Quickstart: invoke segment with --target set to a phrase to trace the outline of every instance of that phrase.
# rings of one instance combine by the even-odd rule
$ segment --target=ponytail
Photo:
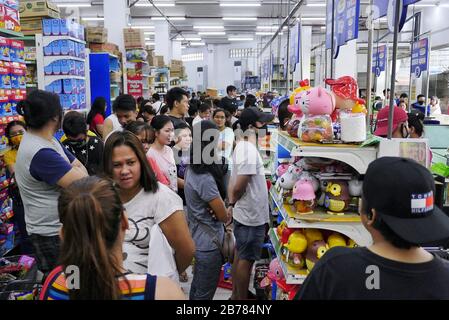
[[[115,300],[120,299],[122,295],[119,286],[118,277],[121,273],[120,267],[121,263],[112,253],[117,243],[119,235],[123,211],[121,202],[118,194],[110,181],[92,177],[79,180],[61,192],[58,206],[60,219],[63,225],[63,237],[61,247],[60,263],[64,269],[70,266],[76,266],[80,272],[79,289],[69,289],[70,300]]]

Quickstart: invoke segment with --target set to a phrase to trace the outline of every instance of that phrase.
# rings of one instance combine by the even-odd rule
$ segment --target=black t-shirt
[[[175,130],[177,130],[178,129],[180,124],[187,124],[187,123],[184,117],[180,118],[175,117],[171,115],[168,115],[172,122]]]
[[[236,98],[234,98],[232,99],[227,96],[223,98],[222,98],[220,102],[220,107],[223,109],[232,113],[234,111],[238,109],[238,102]]]
[[[82,146],[75,146],[70,143],[69,140],[66,140],[62,143],[65,148],[69,151],[85,166],[87,170],[89,175],[95,175],[101,173],[103,158],[104,145],[101,139],[97,137],[89,137],[87,143]]]
[[[449,299],[449,262],[437,256],[431,261],[426,263],[413,264],[394,261],[384,258],[373,253],[366,248],[353,248],[336,247],[329,250],[317,263],[312,271],[306,279],[302,287],[294,298],[301,300],[388,300]]]

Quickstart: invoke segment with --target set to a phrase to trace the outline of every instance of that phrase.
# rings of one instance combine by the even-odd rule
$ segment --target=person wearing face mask
[[[173,123],[170,117],[162,115],[153,118],[151,125],[155,132],[155,138],[154,142],[147,153],[147,157],[149,157],[156,161],[163,173],[170,182],[169,188],[177,193],[178,189],[178,181],[176,164],[173,151],[169,146],[171,145],[174,139],[174,128]]]
[[[19,102],[17,106],[18,113],[24,117],[27,129],[19,146],[15,168],[15,175],[22,199],[25,211],[26,226],[36,257],[38,268],[46,275],[56,267],[59,256],[59,232],[61,225],[58,215],[58,199],[61,188],[66,188],[73,182],[89,175],[82,163],[78,160],[53,137],[61,127],[63,112],[58,95],[40,90],[35,90],[24,100]]]
[[[90,176],[91,175],[96,175],[101,172],[103,151],[104,149],[104,145],[100,138],[88,136],[86,123],[83,115],[75,111],[71,111],[65,115],[63,122],[63,130],[67,138],[67,139],[62,142],[63,146],[75,156],[86,168]]]
[[[394,107],[393,118],[393,125],[392,138],[409,138],[410,134],[410,131],[408,127],[408,116],[406,112],[402,108]],[[390,108],[387,106],[379,111],[377,115],[377,120],[376,129],[374,135],[386,138],[388,135],[388,125]]]
[[[26,126],[24,122],[20,121],[14,121],[9,123],[5,129],[5,134],[8,139],[10,149],[4,154],[4,161],[11,178],[9,189],[9,193],[13,201],[14,222],[17,223],[20,234],[20,242],[21,254],[32,254],[33,250],[26,228],[23,203],[14,177],[15,173],[15,166],[17,157],[17,153],[24,134],[26,131]]]
[[[426,97],[423,95],[421,94],[417,96],[417,103],[416,101],[413,105],[412,103],[412,111],[418,111],[426,115],[426,114],[428,115],[430,110],[430,106],[426,108]]]
[[[236,256],[232,267],[233,291],[231,299],[236,300],[248,299],[248,290],[251,272],[254,262],[260,259],[262,246],[266,235],[266,225],[269,221],[269,206],[267,185],[264,170],[263,161],[257,148],[257,140],[266,130],[266,124],[274,120],[274,115],[261,112],[256,106],[244,109],[239,119],[234,125],[237,141],[232,160],[233,168],[228,190],[229,203],[230,209],[228,214],[234,218],[234,233],[236,240]]]

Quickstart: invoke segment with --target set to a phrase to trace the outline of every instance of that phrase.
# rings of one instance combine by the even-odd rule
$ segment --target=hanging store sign
[[[429,46],[429,38],[424,38],[413,43],[412,48],[412,55],[411,68],[410,72],[415,75],[416,78],[420,78],[422,72],[428,70]]]
[[[326,34],[326,49],[332,49],[332,26],[334,30],[334,48],[333,57],[337,59],[340,46],[344,45],[349,41],[358,38],[360,9],[360,0],[327,0]]]
[[[399,16],[400,16],[399,31],[401,31],[405,23],[407,15],[407,6],[411,5],[420,1],[421,0],[374,0],[373,19],[377,19],[386,16],[388,17],[388,23],[390,31],[394,33],[394,17],[396,1],[402,1],[401,10]]]
[[[290,31],[290,55],[289,60],[290,58],[290,73],[292,73],[296,70],[296,66],[300,61],[300,29],[300,23],[297,23]]]
[[[373,57],[373,61],[372,72],[378,77],[380,76],[381,72],[384,72],[386,67],[387,59],[387,54],[388,50],[386,45],[381,45],[383,46],[379,46],[374,50]]]

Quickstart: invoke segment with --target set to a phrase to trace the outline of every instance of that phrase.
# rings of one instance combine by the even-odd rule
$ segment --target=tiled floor
[[[228,300],[233,292],[230,290],[225,289],[218,287],[214,297],[214,300]],[[186,295],[187,299],[188,298],[190,290],[191,283],[193,278],[192,271],[192,266],[187,269],[188,278],[189,276],[189,281],[185,283],[180,283],[182,289]],[[253,286],[253,282],[254,272],[252,272],[250,283],[250,289],[253,293],[254,291]]]

